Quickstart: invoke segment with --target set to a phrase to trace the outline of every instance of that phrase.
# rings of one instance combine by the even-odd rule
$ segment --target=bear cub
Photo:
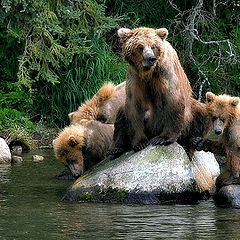
[[[240,183],[239,175],[240,173],[240,103],[240,97],[233,97],[226,95],[221,95],[217,96],[210,92],[206,92],[206,104],[208,116],[211,122],[211,126],[206,138],[196,138],[193,140],[193,144],[197,150],[211,151],[212,152],[219,155],[226,156],[226,166],[224,171],[222,171],[216,182],[217,190],[222,186],[236,183]]]
[[[79,124],[67,127],[60,132],[58,137],[53,141],[54,150],[56,158],[60,160],[65,166],[69,168],[74,178],[77,178],[83,174],[87,170],[105,158],[107,151],[108,151],[112,141],[114,128],[113,124],[105,124],[95,120],[86,122],[84,126]]]

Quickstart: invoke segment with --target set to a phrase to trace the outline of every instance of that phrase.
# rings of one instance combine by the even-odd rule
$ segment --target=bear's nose
[[[154,56],[150,56],[148,59],[149,64],[152,66],[154,65],[156,61],[156,57]]]
[[[217,135],[221,135],[222,134],[222,130],[218,129],[219,130],[215,130],[215,134]]]
[[[79,173],[75,173],[74,175],[73,173],[73,176],[75,179],[79,177],[81,175]]]

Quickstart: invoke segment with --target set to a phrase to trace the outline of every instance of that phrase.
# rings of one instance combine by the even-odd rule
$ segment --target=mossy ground
[[[27,132],[23,129],[19,128],[6,130],[1,130],[0,133],[0,137],[4,139],[10,147],[14,145],[18,145],[22,146],[24,150],[28,151],[28,150],[44,148],[52,148],[52,142],[57,136],[59,131],[60,130],[56,128],[42,127],[42,130],[36,131],[31,133]]]

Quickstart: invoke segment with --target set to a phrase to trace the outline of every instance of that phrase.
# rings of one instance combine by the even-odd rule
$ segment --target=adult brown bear
[[[168,35],[168,30],[164,28],[157,29],[147,28],[137,28],[132,30],[124,28],[118,29],[118,34],[122,43],[122,50],[124,58],[128,63],[128,69],[126,83],[126,103],[124,107],[119,110],[117,119],[115,123],[114,141],[112,148],[108,153],[112,155],[119,154],[133,147],[135,151],[141,150],[150,143],[154,145],[168,145],[178,140],[190,150],[190,145],[191,131],[195,130],[193,135],[202,136],[205,131],[204,121],[207,119],[205,105],[192,98],[192,90],[188,79],[180,63],[177,53],[166,39]],[[199,130],[195,129],[199,124]]]

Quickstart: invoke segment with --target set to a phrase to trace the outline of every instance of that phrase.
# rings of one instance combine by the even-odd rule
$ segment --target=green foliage
[[[45,84],[45,87],[41,89],[37,95],[37,100],[36,111],[42,106],[41,108],[43,115],[47,117],[47,121],[63,127],[64,125],[69,124],[68,113],[76,110],[82,102],[92,97],[104,83],[110,81],[116,83],[124,82],[126,70],[126,64],[123,63],[119,57],[114,57],[114,55],[109,48],[106,43],[96,37],[93,43],[92,49],[95,53],[90,57],[77,56],[72,63],[71,67],[64,69],[61,73],[62,78],[60,84],[53,85],[49,84]],[[46,94],[48,97],[46,100]]]
[[[0,130],[3,130],[17,128],[21,128],[28,132],[29,133],[36,131],[36,127],[30,120],[28,116],[26,116],[26,114],[20,112],[15,109],[4,108],[0,108]]]
[[[217,94],[221,94],[226,93],[232,95],[239,96],[240,74],[240,47],[239,28],[240,20],[239,16],[240,12],[240,7],[233,2],[231,4],[217,8],[216,17],[204,21],[200,19],[198,23],[200,31],[200,33],[205,41],[212,41],[227,40],[231,41],[230,46],[226,41],[219,44],[206,45],[196,42],[194,46],[194,53],[201,68],[208,76],[210,84],[205,87],[205,91],[210,90]],[[193,65],[191,69],[195,69]]]
[[[0,15],[0,104],[0,128],[7,128],[11,126],[22,126],[35,131],[28,122],[30,118],[35,121],[45,119],[48,124],[62,127],[69,124],[68,113],[76,110],[81,103],[94,95],[103,83],[109,81],[116,83],[122,82],[125,78],[126,66],[122,59],[116,29],[120,27],[128,27],[147,26],[157,28],[166,26],[169,30],[169,40],[177,50],[189,78],[195,91],[198,92],[200,79],[196,66],[189,60],[188,51],[188,37],[186,29],[192,9],[196,6],[197,0],[170,1],[175,5],[171,5],[169,0],[156,1],[130,0],[123,1],[117,0],[78,0],[72,1],[58,0],[54,1],[50,0],[1,0]],[[212,12],[213,1],[204,0],[203,12],[196,17],[195,26],[199,34],[204,41],[231,39],[234,57],[228,57],[229,47],[226,43],[220,45],[221,57],[217,45],[206,46],[194,40],[193,53],[196,61],[209,78],[210,85],[205,87],[204,91],[211,90],[217,94],[225,92],[234,95],[239,95],[237,88],[240,84],[239,64],[240,38],[240,6],[239,1],[229,1],[227,5],[218,5],[215,17]],[[26,123],[22,122],[21,116],[25,117]]]
[[[66,1],[62,0],[52,1],[50,0],[36,1],[23,0],[25,1],[11,0],[13,1],[2,1],[2,24],[8,27],[8,33],[19,40],[25,42],[25,48],[19,59],[18,79],[21,83],[30,88],[34,81],[42,80],[53,83],[60,82],[60,77],[57,73],[61,66],[67,67],[72,62],[74,55],[87,54],[91,54],[91,40],[89,37],[92,30],[101,34],[102,29],[111,24],[112,19],[105,17],[103,13],[104,8],[95,1],[88,0],[80,1]]]
[[[0,72],[1,80],[0,82],[6,81],[15,82],[16,80],[16,76],[18,68],[18,63],[17,59],[20,54],[22,53],[24,44],[20,42],[15,38],[10,35],[7,31],[0,28],[1,29],[0,34]]]
[[[21,85],[15,83],[7,82],[1,82],[0,85],[0,108],[8,108],[17,110],[23,112],[28,112],[31,107],[33,102],[31,98],[32,94],[31,93],[26,91]]]
[[[125,69],[121,63],[121,57],[114,56],[109,45],[107,45],[104,36],[107,31],[117,26],[117,19],[113,17],[106,17],[104,12],[105,8],[101,1],[88,0],[80,1],[69,1],[59,0],[55,1],[47,0],[39,1],[19,0],[1,0],[2,8],[0,8],[0,27],[6,35],[0,35],[0,39],[7,39],[6,44],[11,46],[17,43],[20,47],[16,50],[12,48],[7,51],[0,49],[3,62],[7,59],[8,53],[15,62],[12,82],[19,82],[15,89],[11,89],[11,85],[4,86],[0,86],[2,99],[1,103],[3,107],[12,107],[17,110],[31,112],[32,115],[37,115],[44,116],[51,124],[56,123],[62,126],[67,124],[69,112],[75,110],[80,105],[83,100],[92,96],[104,82],[109,81],[119,82],[124,79]],[[3,66],[3,71],[8,72],[13,61],[9,64]],[[3,80],[9,82],[9,76],[5,75]],[[15,98],[19,94],[19,99]],[[25,95],[25,99],[21,97]]]

